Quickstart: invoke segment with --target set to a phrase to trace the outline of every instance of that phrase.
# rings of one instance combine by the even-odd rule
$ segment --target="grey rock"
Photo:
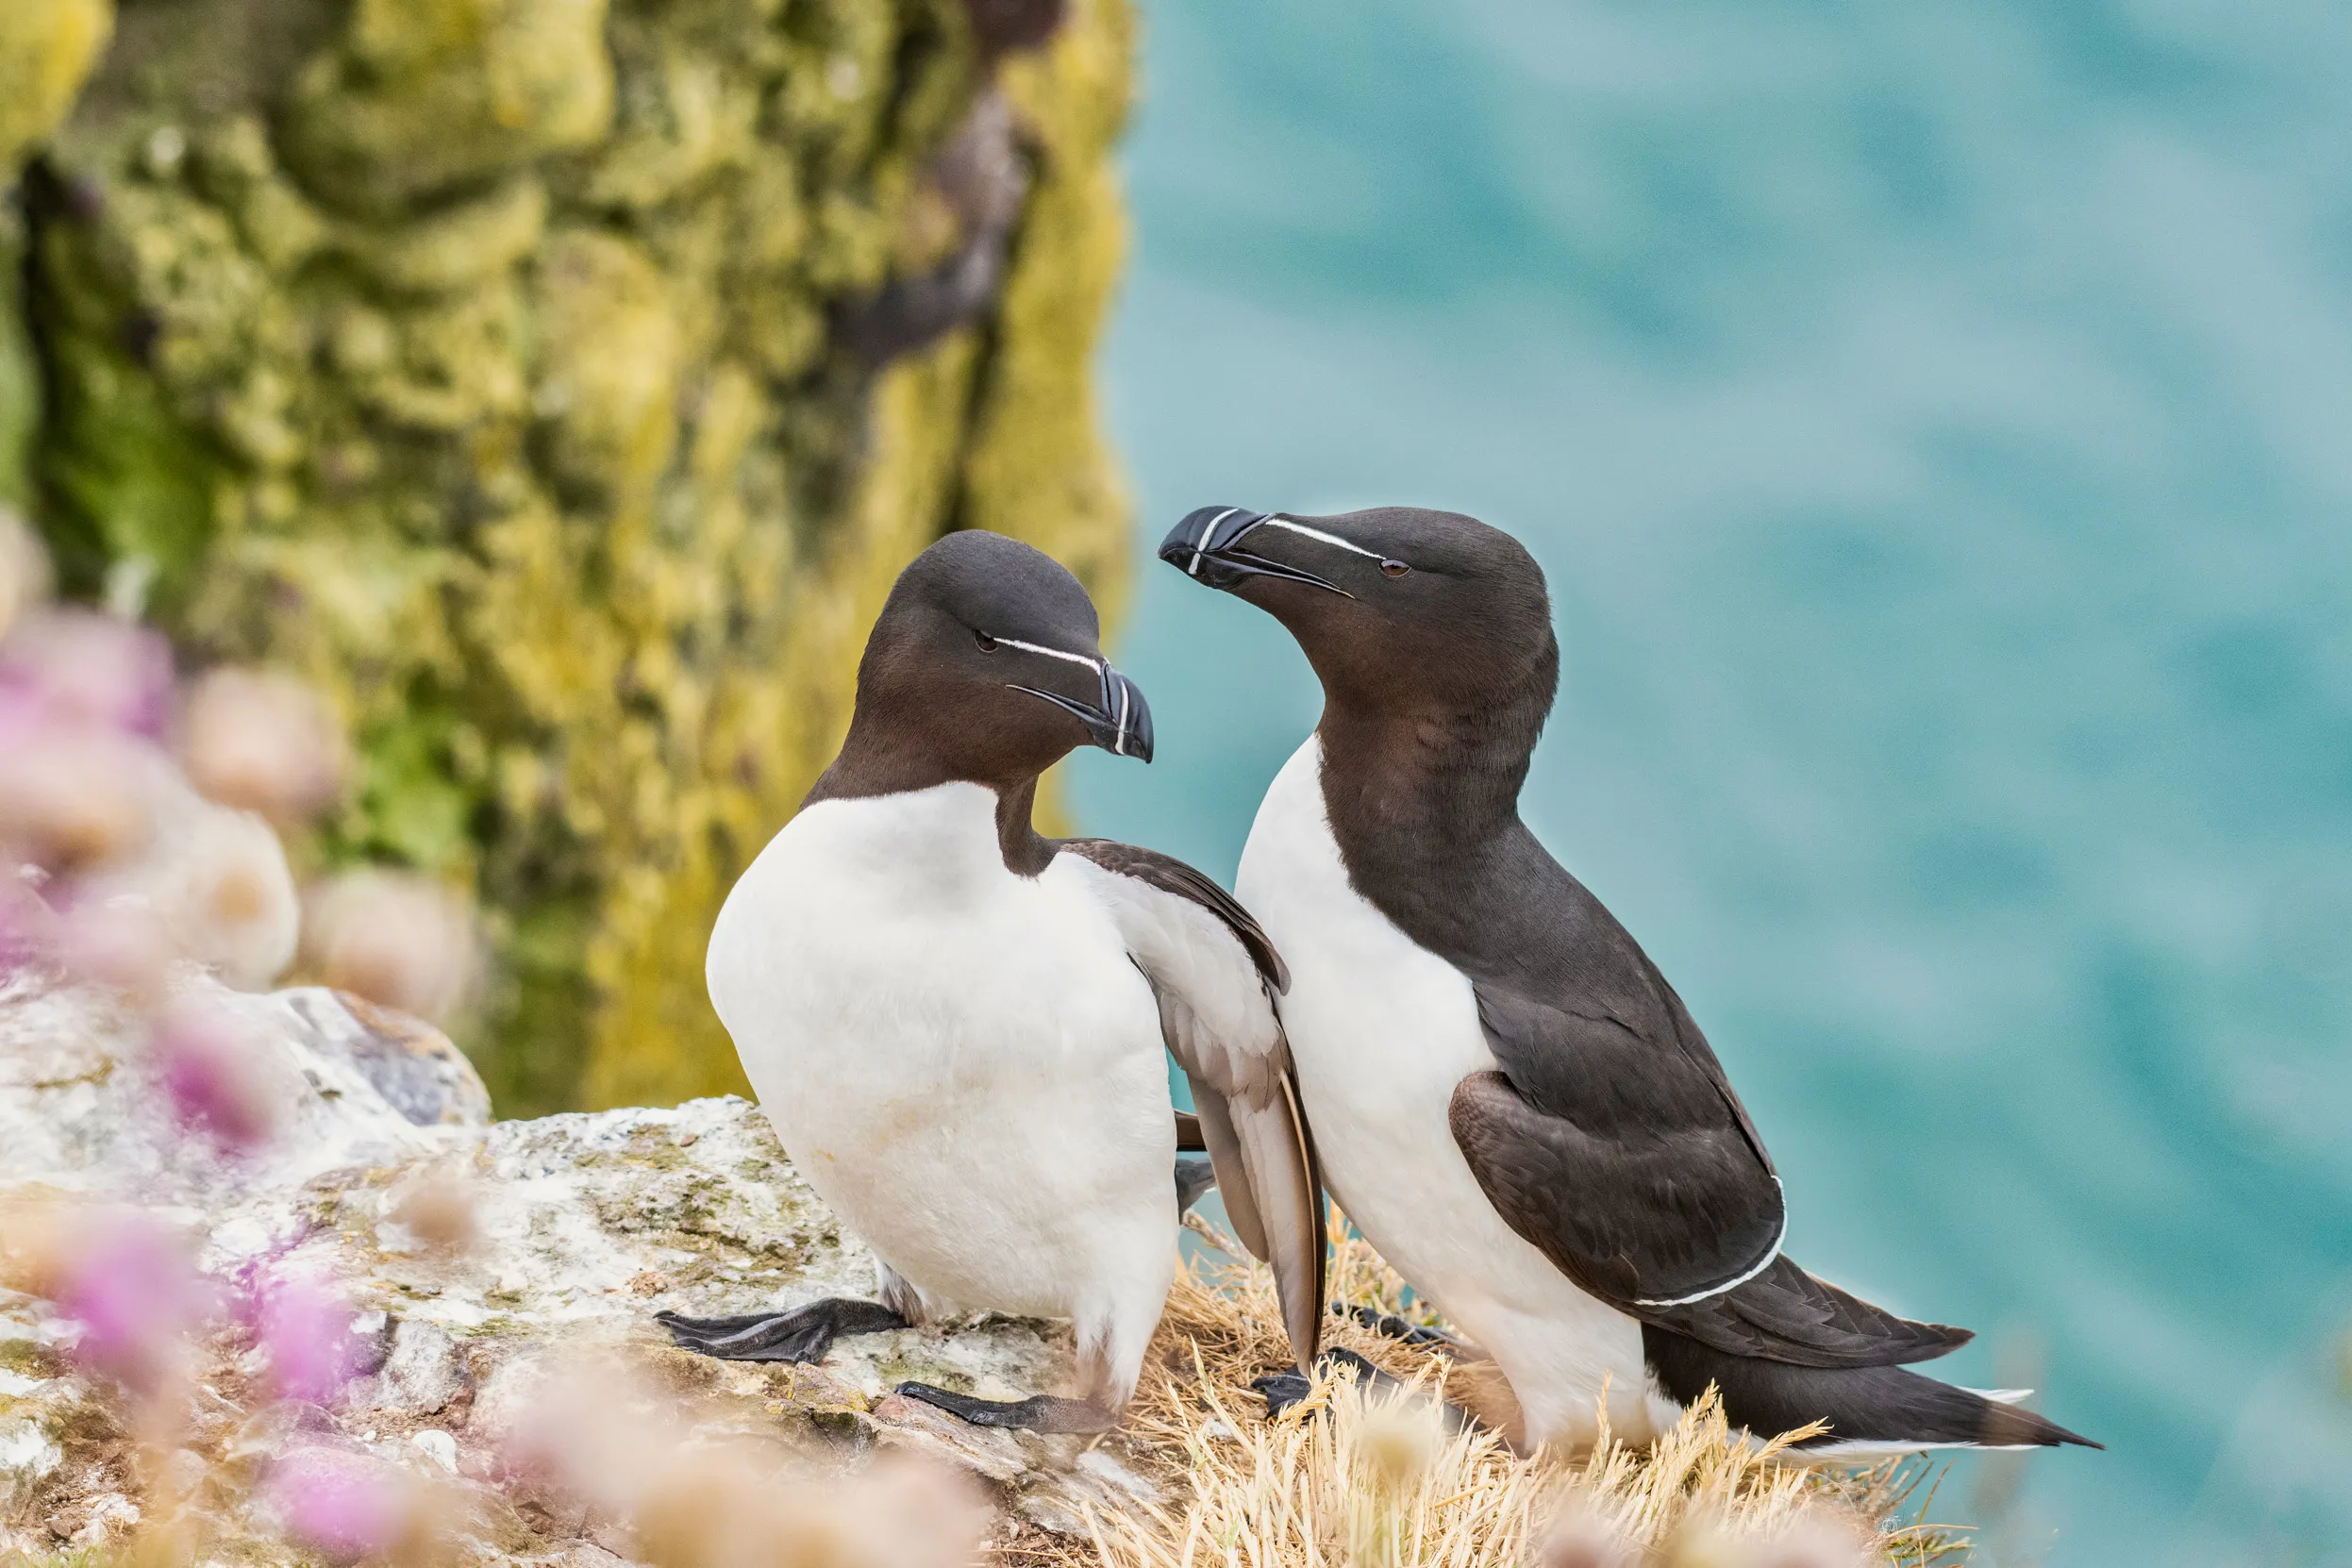
[[[758,1109],[738,1098],[493,1124],[463,1061],[321,989],[243,996],[193,975],[184,982],[240,1014],[286,1094],[280,1134],[268,1147],[228,1159],[174,1133],[129,1012],[108,995],[22,976],[0,986],[0,1200],[19,1182],[135,1203],[187,1228],[205,1270],[225,1282],[298,1271],[339,1281],[381,1353],[329,1411],[198,1401],[193,1440],[264,1462],[299,1429],[462,1489],[498,1526],[497,1560],[610,1565],[610,1522],[559,1506],[532,1508],[504,1455],[535,1416],[547,1378],[591,1356],[699,1412],[697,1435],[784,1440],[823,1457],[876,1445],[910,1448],[961,1466],[986,1481],[1009,1516],[1064,1530],[1115,1499],[1157,1496],[1120,1437],[1097,1444],[971,1428],[888,1392],[906,1378],[1002,1398],[1060,1386],[1070,1370],[1066,1329],[993,1315],[844,1341],[820,1365],[771,1367],[712,1361],[673,1348],[652,1320],[659,1308],[703,1315],[876,1292],[874,1262],[795,1172]],[[62,1354],[76,1331],[45,1302],[0,1290],[0,1549],[55,1550],[44,1521],[72,1519],[95,1546],[118,1540],[141,1504],[93,1455],[121,1437]],[[454,1251],[416,1235],[404,1204],[427,1182],[471,1192],[473,1243]],[[208,1341],[207,1384],[243,1388],[257,1353],[236,1331]],[[274,1562],[264,1517],[214,1520],[224,1553]]]
[[[356,1381],[347,1392],[345,1401],[353,1410],[371,1410],[415,1418],[428,1417],[445,1410],[471,1388],[471,1378],[458,1341],[438,1325],[417,1320],[395,1320],[391,1328],[389,1353],[379,1370]]]

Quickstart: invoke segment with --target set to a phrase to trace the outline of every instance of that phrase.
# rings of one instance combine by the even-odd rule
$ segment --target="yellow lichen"
[[[375,860],[416,867],[475,892],[500,962],[483,1014],[459,1028],[509,1114],[742,1086],[701,987],[701,947],[724,891],[795,806],[842,732],[863,631],[905,560],[951,526],[995,525],[1063,555],[1099,592],[1114,586],[1126,519],[1094,417],[1088,366],[1122,242],[1108,152],[1126,105],[1131,23],[1123,0],[1085,0],[1046,53],[1000,67],[1035,174],[993,315],[876,375],[832,341],[828,324],[957,243],[927,173],[983,83],[960,0],[266,0],[283,38],[302,40],[290,109],[272,116],[263,79],[242,100],[175,75],[184,51],[153,37],[110,57],[49,153],[58,176],[30,209],[48,404],[40,428],[40,517],[69,591],[143,599],[196,662],[221,656],[286,667],[325,691],[355,736],[353,796],[297,857],[307,867]],[[213,20],[261,0],[186,0]]]
[[[0,8],[0,185],[7,184],[23,154],[48,136],[66,112],[110,34],[113,19],[110,0],[9,0]]]

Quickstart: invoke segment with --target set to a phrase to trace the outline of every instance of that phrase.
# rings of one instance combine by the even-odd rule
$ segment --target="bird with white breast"
[[[782,1310],[660,1321],[688,1348],[732,1359],[818,1360],[837,1336],[918,1325],[951,1311],[984,1309],[1072,1321],[1077,1359],[1076,1393],[992,1401],[911,1382],[897,1391],[977,1424],[1065,1433],[1108,1430],[1131,1396],[1176,1269],[1177,1134],[1165,1061],[1172,1051],[1193,1081],[1204,1137],[1236,1231],[1273,1265],[1297,1357],[1315,1357],[1326,1253],[1319,1176],[1273,999],[1286,975],[1264,933],[1233,898],[1183,862],[1131,844],[1043,838],[1031,822],[1040,774],[1081,744],[1148,762],[1154,735],[1143,695],[1101,655],[1095,609],[1076,579],[1041,552],[999,535],[967,530],[941,539],[906,569],[889,597],[861,657],[853,719],[838,758],[728,894],[709,943],[708,988],[767,1114],[799,1172],[875,1253],[879,1302],[830,1297]]]
[[[1293,969],[1280,1009],[1332,1194],[1376,1249],[1493,1359],[1514,1404],[1498,1417],[1522,1442],[1590,1442],[1600,1424],[1635,1442],[1662,1431],[1712,1384],[1730,1421],[1764,1437],[1827,1423],[1796,1447],[1817,1459],[1861,1460],[1933,1447],[2038,1447],[2088,1441],[2016,1405],[2014,1394],[1960,1389],[1904,1369],[1964,1344],[1968,1331],[1905,1319],[1814,1277],[1782,1252],[1788,1207],[1766,1145],[1689,1010],[1630,935],[1540,843],[1518,815],[1518,797],[1558,684],[1558,649],[1543,572],[1515,539],[1463,514],[1399,508],[1307,517],[1223,507],[1196,509],[1166,536],[1160,557],[1190,577],[1264,609],[1293,634],[1326,699],[1319,726],[1276,778],[1258,812],[1236,885]]]

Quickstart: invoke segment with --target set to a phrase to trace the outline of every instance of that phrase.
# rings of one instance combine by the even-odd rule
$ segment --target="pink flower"
[[[82,1332],[71,1354],[78,1362],[141,1391],[154,1388],[179,1354],[186,1335],[207,1316],[208,1294],[177,1239],[158,1221],[135,1211],[97,1212],[69,1253],[58,1299],[62,1313],[81,1325]]]
[[[295,1449],[275,1469],[269,1488],[271,1500],[290,1534],[337,1562],[346,1562],[385,1551],[398,1540],[408,1526],[410,1499],[401,1478],[377,1462],[361,1456],[322,1447]]]
[[[174,689],[171,650],[159,633],[135,624],[90,611],[52,609],[28,618],[0,644],[0,718],[8,721],[95,726],[156,741],[163,736],[171,715]]]
[[[217,1008],[182,1006],[175,1009],[158,1023],[152,1044],[163,1087],[177,1123],[184,1128],[203,1131],[229,1150],[247,1151],[265,1141],[275,1128],[279,1109],[263,1063],[259,1059],[249,1035],[231,1015]]]
[[[360,1369],[363,1347],[352,1331],[353,1309],[348,1300],[331,1288],[308,1276],[293,1276],[266,1285],[260,1294],[257,1333],[269,1357],[270,1378],[278,1397],[324,1404],[332,1400]]]

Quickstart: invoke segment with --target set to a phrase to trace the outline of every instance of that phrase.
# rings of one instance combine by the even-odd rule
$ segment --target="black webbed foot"
[[[1394,1392],[1409,1386],[1358,1353],[1343,1347],[1330,1347],[1318,1358],[1317,1366],[1327,1373],[1342,1368],[1353,1372],[1358,1388],[1367,1391]],[[1258,1378],[1251,1384],[1266,1400],[1269,1420],[1294,1407],[1311,1392],[1310,1379],[1295,1369]],[[1448,1431],[1460,1432],[1473,1425],[1471,1418],[1457,1407],[1441,1403]]]
[[[1269,1420],[1277,1417],[1296,1405],[1311,1392],[1312,1385],[1308,1376],[1294,1368],[1280,1373],[1264,1376],[1254,1380],[1251,1387],[1266,1400],[1266,1413]]]
[[[1092,1435],[1112,1430],[1116,1425],[1116,1415],[1091,1401],[1042,1394],[1016,1401],[993,1401],[955,1393],[910,1380],[897,1386],[895,1393],[930,1405],[973,1425],[991,1427],[1026,1429],[1042,1433]]]
[[[823,1359],[837,1337],[907,1327],[905,1319],[886,1306],[854,1298],[825,1298],[787,1311],[692,1319],[664,1309],[654,1316],[680,1347],[718,1359],[762,1362],[813,1362]]]
[[[1349,1317],[1370,1330],[1404,1343],[1419,1347],[1441,1347],[1459,1350],[1462,1343],[1458,1338],[1443,1329],[1415,1324],[1395,1314],[1382,1312],[1372,1307],[1349,1307],[1336,1303],[1331,1307],[1332,1315]]]
[[[1217,1183],[1212,1162],[1206,1159],[1177,1159],[1174,1173],[1179,1217],[1190,1209]]]

